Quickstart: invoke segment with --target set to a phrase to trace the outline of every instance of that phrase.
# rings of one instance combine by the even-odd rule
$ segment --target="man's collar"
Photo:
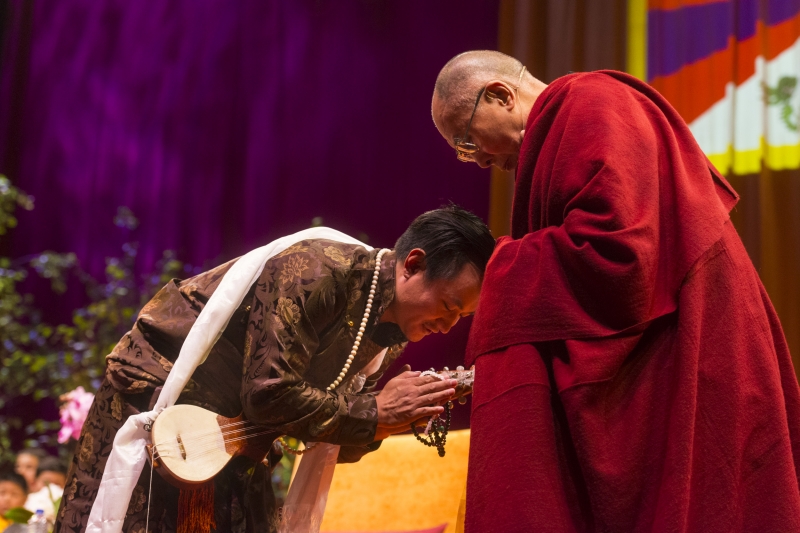
[[[379,299],[379,305],[370,323],[374,326],[371,336],[372,340],[383,347],[409,342],[396,323],[390,322],[379,323],[383,314],[394,299],[396,287],[396,254],[393,250],[384,254],[376,290],[376,299]],[[374,250],[371,254],[373,258],[377,255],[378,250]],[[372,279],[368,277],[370,285]],[[365,290],[369,290],[368,284]]]

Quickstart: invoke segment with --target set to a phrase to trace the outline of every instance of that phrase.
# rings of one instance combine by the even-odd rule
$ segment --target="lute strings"
[[[268,429],[256,433],[252,433],[239,437],[226,439],[225,437],[254,429],[264,428],[248,421],[241,421],[236,423],[224,424],[217,427],[223,431],[215,430],[181,434],[181,440],[184,444],[184,449],[186,449],[186,443],[200,441],[205,443],[198,446],[190,445],[193,457],[198,452],[212,451],[215,449],[220,449],[220,436],[224,447],[224,443],[234,442],[274,432],[274,430]],[[181,444],[177,440],[177,436],[153,445],[153,458],[166,457],[173,456],[172,452],[179,449]],[[241,426],[234,429],[228,429],[235,426]],[[224,431],[223,428],[229,428]]]

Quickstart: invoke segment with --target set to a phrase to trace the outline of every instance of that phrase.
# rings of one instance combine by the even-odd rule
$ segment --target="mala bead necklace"
[[[367,301],[364,315],[361,322],[351,351],[341,371],[335,380],[327,387],[327,391],[332,391],[341,384],[350,368],[359,349],[368,321],[371,311],[381,268],[381,261],[384,254],[390,251],[389,249],[381,249],[377,254],[375,259],[376,263]],[[313,448],[314,444],[309,445],[303,450],[292,448],[285,438],[285,436],[281,436],[278,440],[285,451],[294,455],[301,455]],[[448,416],[448,428],[449,426],[449,414]],[[439,455],[443,455],[442,451]]]
[[[280,444],[282,449],[291,455],[299,456],[302,455],[314,447],[313,445],[309,445],[302,449],[293,448],[290,443],[286,440],[285,435],[278,437],[278,441]]]
[[[451,411],[453,407],[452,400],[445,403],[445,418],[442,422],[441,415],[436,415],[431,418],[424,432],[424,436],[420,435],[415,424],[411,423],[411,429],[416,439],[425,445],[431,447],[436,447],[440,458],[445,456],[445,448],[447,434],[450,428],[451,420]],[[434,368],[422,372],[420,376],[433,376],[440,380],[445,379],[447,376],[452,377],[448,368],[444,367],[443,374],[437,373]],[[462,395],[458,400],[460,404],[466,403],[466,398]],[[460,366],[456,368],[459,374],[464,372],[464,367]]]
[[[412,431],[416,439],[420,442],[429,447],[436,447],[440,457],[445,457],[445,447],[447,434],[449,430],[451,421],[451,410],[453,406],[452,402],[448,401],[445,405],[445,418],[444,422],[439,415],[434,416],[430,421],[424,437],[420,435],[415,424],[411,424]]]

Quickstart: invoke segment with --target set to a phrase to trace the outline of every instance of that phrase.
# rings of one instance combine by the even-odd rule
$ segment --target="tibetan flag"
[[[763,164],[775,170],[800,168],[800,90],[797,86],[800,75],[800,0],[649,0],[647,7],[647,80],[673,104],[689,125],[700,146],[722,173],[749,174],[759,172]]]

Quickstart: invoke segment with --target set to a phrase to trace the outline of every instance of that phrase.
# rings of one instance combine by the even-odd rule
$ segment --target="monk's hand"
[[[454,395],[457,381],[453,379],[441,380],[432,376],[421,376],[419,372],[406,370],[388,382],[376,397],[378,416],[378,434],[392,434],[407,430],[414,421],[440,414],[444,411],[443,404]]]

